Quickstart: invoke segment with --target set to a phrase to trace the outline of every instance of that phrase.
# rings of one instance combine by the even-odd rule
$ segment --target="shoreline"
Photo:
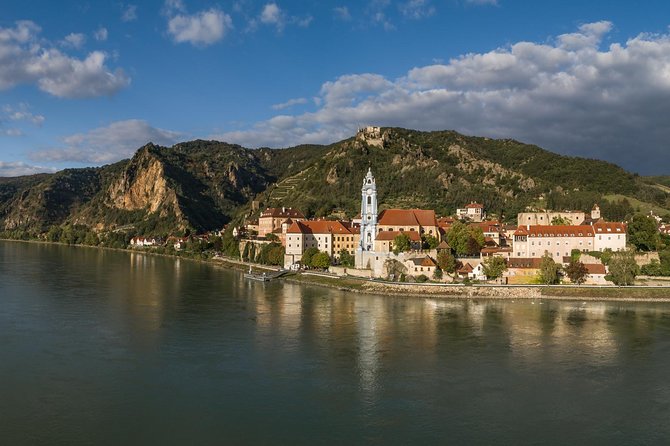
[[[533,300],[632,302],[670,303],[670,286],[598,287],[587,287],[570,285],[527,286],[479,285],[446,286],[414,284],[398,284],[341,277],[332,277],[295,273],[278,279],[289,283],[317,286],[354,293],[374,295],[388,295],[396,297],[446,299],[462,300],[475,299],[508,300],[514,299]],[[187,260],[242,272],[246,271],[249,266],[258,269],[274,270],[273,268],[263,265],[245,263],[241,261],[220,257],[207,259],[201,259],[134,249],[114,248],[102,246],[80,245],[71,245],[64,243],[33,240],[0,239],[3,241],[90,248]]]

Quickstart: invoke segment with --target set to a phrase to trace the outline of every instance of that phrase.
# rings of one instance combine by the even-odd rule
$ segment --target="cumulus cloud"
[[[111,70],[105,65],[106,54],[99,51],[90,52],[84,59],[68,56],[39,37],[40,27],[30,21],[18,21],[13,28],[0,28],[0,90],[5,90],[20,84],[36,84],[39,89],[57,97],[72,98],[80,98],[111,95],[128,86],[130,81],[122,69]]]
[[[0,177],[13,177],[26,175],[30,175],[38,173],[52,173],[56,171],[56,169],[49,167],[36,166],[27,164],[23,162],[12,162],[0,161]]]
[[[422,130],[454,129],[467,134],[517,139],[563,153],[610,160],[644,173],[668,171],[667,164],[658,161],[666,158],[670,133],[666,118],[670,113],[670,34],[656,35],[645,34],[601,48],[603,38],[613,25],[608,21],[582,25],[575,33],[558,36],[549,43],[520,42],[485,53],[467,54],[445,63],[413,68],[400,78],[392,79],[373,73],[345,75],[322,85],[314,111],[294,115],[282,114],[256,124],[251,128],[215,135],[216,138],[253,147],[263,146],[284,147],[300,143],[326,143],[351,136],[360,125],[402,126]]]
[[[278,110],[286,109],[295,106],[293,105],[298,105],[305,104],[308,102],[306,98],[295,98],[287,101],[283,103],[275,104],[272,107],[273,109]]]
[[[129,22],[137,20],[138,16],[137,13],[137,5],[130,4],[128,5],[124,5],[121,17],[122,22]]]
[[[259,23],[264,25],[273,26],[277,29],[278,32],[282,32],[287,25],[296,25],[300,27],[307,27],[312,23],[313,19],[312,15],[298,16],[293,16],[288,14],[275,2],[265,4],[257,18],[253,19],[249,22],[249,30],[253,31],[257,29]]]
[[[64,46],[76,49],[80,49],[85,43],[86,39],[85,35],[80,33],[70,33],[60,42]]]
[[[98,41],[106,41],[108,37],[108,31],[105,27],[100,27],[99,29],[94,32],[94,38]]]
[[[193,45],[202,47],[210,45],[223,39],[229,30],[233,28],[232,18],[230,16],[219,9],[213,8],[193,14],[188,14],[183,4],[180,0],[168,0],[165,4],[165,12],[168,17],[168,31],[175,43],[190,43]]]
[[[111,123],[107,126],[94,129],[87,132],[71,135],[63,139],[64,147],[40,151],[29,154],[32,160],[38,162],[75,162],[89,164],[102,164],[114,162],[132,156],[137,149],[149,142],[161,145],[171,145],[177,142],[183,135],[180,133],[153,127],[143,120],[126,120]]]

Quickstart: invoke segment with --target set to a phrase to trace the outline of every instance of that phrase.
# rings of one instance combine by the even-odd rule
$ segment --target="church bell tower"
[[[375,179],[372,174],[370,167],[363,181],[362,191],[361,212],[360,240],[359,251],[373,251],[377,230],[377,195]]]

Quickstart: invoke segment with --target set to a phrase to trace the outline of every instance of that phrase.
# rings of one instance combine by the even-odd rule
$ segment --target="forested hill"
[[[79,225],[100,231],[126,231],[138,234],[164,235],[188,229],[199,231],[217,229],[229,221],[254,214],[251,203],[255,201],[261,209],[266,206],[292,206],[300,208],[309,216],[346,215],[351,218],[358,213],[361,181],[369,166],[376,177],[381,207],[430,207],[445,216],[470,201],[482,201],[490,212],[513,219],[517,212],[529,206],[559,209],[589,209],[597,201],[608,218],[621,219],[641,206],[651,206],[658,212],[670,211],[670,190],[662,178],[641,178],[607,162],[563,156],[516,141],[464,136],[452,131],[424,132],[395,128],[383,128],[376,139],[360,133],[354,137],[328,146],[306,145],[283,149],[250,149],[219,142],[198,140],[165,147],[149,144],[139,149],[131,159],[98,168],[68,169],[57,173],[0,179],[0,229],[38,234],[54,226]]]

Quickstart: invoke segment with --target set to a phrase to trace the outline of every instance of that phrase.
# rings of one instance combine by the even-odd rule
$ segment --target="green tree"
[[[424,283],[428,281],[429,279],[426,275],[422,274],[418,276],[417,275],[416,279],[415,279],[417,283]]]
[[[609,248],[606,248],[606,249],[601,252],[603,253],[600,253],[600,257],[601,263],[608,266],[613,255],[613,251]]]
[[[313,256],[319,253],[319,252],[318,248],[314,247],[310,247],[304,251],[302,256],[301,259],[301,264],[304,266],[309,267],[313,266],[312,264],[312,260]]]
[[[541,283],[546,284],[555,284],[559,283],[560,277],[559,273],[561,268],[560,265],[555,262],[549,253],[545,253],[541,260],[540,267],[539,278]]]
[[[447,233],[446,235],[448,244],[455,250],[456,254],[460,256],[469,255],[475,255],[479,253],[484,244],[484,236],[481,228],[477,225],[467,225],[461,222],[455,222]]]
[[[551,221],[551,225],[556,225],[554,226],[561,225],[572,225],[572,221],[570,218],[559,216],[555,216]]]
[[[437,255],[437,264],[440,269],[445,272],[452,274],[456,271],[456,260],[449,250],[441,250]]]
[[[324,252],[319,252],[313,256],[312,255],[311,261],[311,265],[316,268],[326,269],[330,266],[331,262],[330,256]]]
[[[433,279],[436,280],[442,280],[443,276],[443,271],[439,268],[440,267],[436,268],[433,274]]]
[[[349,251],[345,249],[342,249],[339,254],[339,258],[340,264],[346,267],[354,267],[355,261],[355,257],[349,253]]]
[[[276,242],[279,241],[279,237],[276,234],[272,233],[267,233],[265,237],[266,239],[267,240]]]
[[[279,265],[279,266],[283,265],[284,261],[285,248],[279,244],[268,249],[267,258],[269,264],[274,265]]]
[[[646,264],[641,267],[641,274],[649,276],[660,276],[664,275],[662,266],[658,259],[652,259],[650,263]]]
[[[244,249],[242,255],[242,260],[246,262],[247,261],[249,261],[250,253],[250,248],[252,244],[251,242],[247,242],[244,247]]]
[[[84,244],[92,246],[95,246],[99,244],[99,239],[96,233],[95,233],[91,231],[86,233],[84,240]]]
[[[431,235],[427,235],[425,234],[421,236],[422,240],[422,245],[423,249],[436,249],[439,244],[439,240],[435,237]]]
[[[397,255],[401,252],[405,252],[411,250],[411,241],[408,235],[404,233],[401,233],[394,238],[393,243],[393,253]]]
[[[483,265],[483,271],[487,278],[488,279],[495,279],[501,277],[503,273],[507,270],[507,263],[503,257],[496,256],[492,256],[484,260]]]
[[[630,249],[629,251],[619,252],[613,256],[609,264],[609,273],[605,278],[613,282],[615,285],[620,286],[633,285],[636,277],[639,273],[639,268],[635,260],[635,253]]]
[[[581,284],[585,282],[588,275],[588,270],[584,264],[580,261],[573,258],[565,269],[565,272],[573,284]]]
[[[628,225],[628,241],[640,251],[651,251],[656,249],[660,241],[660,236],[658,230],[656,221],[654,218],[641,214],[637,214],[633,216]]]

